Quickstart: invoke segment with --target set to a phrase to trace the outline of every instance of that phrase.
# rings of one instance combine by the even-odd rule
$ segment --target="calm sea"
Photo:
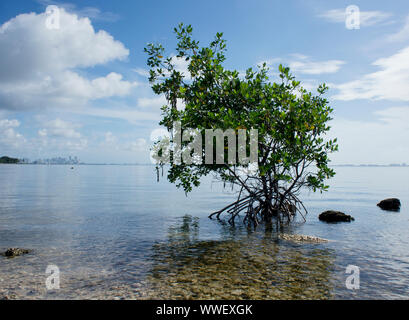
[[[157,183],[154,168],[150,166],[76,166],[73,171],[67,166],[0,165],[0,252],[10,247],[28,248],[33,250],[30,254],[12,259],[0,256],[0,295],[11,298],[84,299],[214,299],[380,299],[409,298],[409,167],[336,167],[337,176],[330,181],[330,191],[324,194],[305,193],[302,197],[309,211],[307,222],[286,228],[285,232],[316,236],[332,241],[320,244],[299,244],[277,239],[276,234],[261,227],[254,231],[243,226],[233,227],[207,219],[208,214],[223,207],[234,198],[230,191],[210,178],[198,189],[187,196],[164,179]],[[356,217],[353,223],[327,224],[318,221],[318,215],[328,209],[339,210]],[[45,283],[47,277],[46,270],[49,265],[56,265],[60,272],[60,289],[47,291]],[[345,272],[348,265],[360,267],[360,289],[348,290],[345,283],[348,276]],[[389,197],[401,198],[402,208],[400,212],[381,211],[376,205],[379,201]]]

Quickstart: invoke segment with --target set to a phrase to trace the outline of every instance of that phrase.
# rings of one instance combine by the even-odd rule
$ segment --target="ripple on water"
[[[337,174],[328,193],[322,195],[307,193],[302,195],[309,212],[306,223],[288,228],[285,232],[321,237],[332,241],[320,244],[298,244],[277,240],[276,234],[259,230],[252,232],[243,227],[234,228],[206,219],[210,211],[219,209],[232,199],[232,195],[206,183],[187,198],[173,186],[163,181],[156,183],[153,167],[82,166],[73,171],[60,166],[0,166],[0,180],[9,182],[0,190],[0,250],[15,247],[33,249],[33,253],[14,259],[0,258],[0,297],[6,295],[12,298],[39,299],[167,299],[267,299],[408,298],[409,278],[409,219],[407,205],[409,201],[409,170],[405,168],[336,168]],[[318,214],[329,209],[344,211],[356,218],[353,223],[328,225],[318,221]],[[61,272],[61,289],[52,293],[45,290],[46,268],[48,264],[57,264]],[[345,267],[351,264],[360,267],[361,289],[354,292],[345,288]],[[400,212],[384,212],[375,205],[378,201],[391,196],[400,198],[403,204]]]

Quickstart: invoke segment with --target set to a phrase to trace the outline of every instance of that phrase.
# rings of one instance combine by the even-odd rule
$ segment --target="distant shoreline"
[[[332,167],[392,167],[396,168],[405,167],[409,167],[409,165],[405,164],[391,164],[387,165],[377,164],[361,164],[357,165],[351,164],[341,164],[339,165],[332,165]]]
[[[0,161],[0,165],[22,165],[45,166],[155,166],[155,164],[149,163],[122,163],[124,164],[118,163],[83,163],[73,164],[43,163],[1,163]],[[357,165],[351,164],[338,164],[336,165],[331,165],[331,167],[352,167],[363,168],[368,167],[372,168],[376,167],[385,168],[383,167],[398,168],[405,168],[409,167],[409,165],[405,164],[391,164],[387,165],[377,164],[361,164]]]
[[[67,164],[49,163],[51,164],[43,163],[0,163],[0,165],[22,165],[43,166],[72,166],[70,167],[77,166],[155,166],[155,164],[131,164],[123,163],[125,164],[115,163],[85,163],[71,164]]]

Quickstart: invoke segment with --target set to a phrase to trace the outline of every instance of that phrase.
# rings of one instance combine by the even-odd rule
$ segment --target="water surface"
[[[287,228],[284,232],[318,236],[332,241],[320,244],[297,244],[277,239],[275,232],[259,228],[255,231],[242,226],[234,228],[208,219],[208,214],[225,206],[235,197],[209,178],[204,185],[186,197],[183,191],[163,180],[157,184],[154,168],[150,166],[77,166],[73,170],[66,166],[0,165],[0,251],[10,247],[33,248],[33,253],[13,259],[0,258],[0,297],[6,295],[11,298],[82,299],[350,299],[409,298],[409,182],[409,168],[378,168],[370,167],[336,168],[337,176],[331,180],[331,190],[324,194],[307,193],[302,196],[309,211],[306,223]],[[318,221],[318,214],[327,209],[341,210],[356,218],[353,223],[327,224]],[[51,264],[59,267],[61,273],[60,290],[47,291],[45,286],[46,268]],[[351,291],[345,287],[347,265],[357,265],[360,269],[360,290]],[[375,204],[386,197],[399,197],[403,205],[400,212],[381,211]]]

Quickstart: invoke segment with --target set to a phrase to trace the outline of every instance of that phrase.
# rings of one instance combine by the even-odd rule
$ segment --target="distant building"
[[[80,162],[79,158],[75,156],[76,157],[69,156],[67,160],[67,158],[59,157],[57,157],[49,159],[39,159],[32,162],[32,164],[37,164],[56,165],[75,165],[80,164]]]

